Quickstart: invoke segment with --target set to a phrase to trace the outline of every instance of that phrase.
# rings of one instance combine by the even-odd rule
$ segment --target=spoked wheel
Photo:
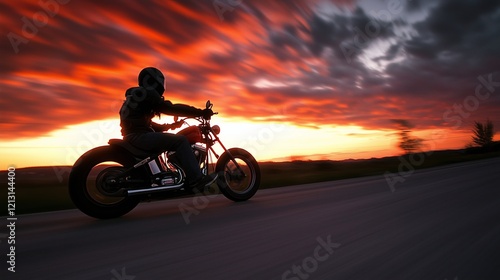
[[[72,200],[76,207],[89,216],[101,219],[106,219],[119,217],[131,211],[139,202],[138,198],[132,197],[120,196],[119,193],[120,186],[111,183],[111,180],[125,171],[127,166],[132,166],[134,162],[133,158],[109,146],[104,146],[93,149],[82,156],[75,164],[70,174],[69,181],[69,193]]]
[[[257,191],[260,185],[260,169],[257,162],[251,154],[245,150],[238,148],[233,148],[228,150],[236,162],[234,162],[226,151],[219,159],[216,166],[216,172],[220,173],[217,183],[221,192],[228,198],[234,201],[244,201],[250,199]]]

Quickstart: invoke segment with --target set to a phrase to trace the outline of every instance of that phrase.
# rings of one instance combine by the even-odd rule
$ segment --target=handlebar
[[[195,117],[186,117],[179,119],[179,117],[178,116],[174,116],[174,121],[177,122],[184,122],[188,119],[194,119],[198,121],[203,123],[203,122],[208,120],[209,119],[205,119],[203,116]],[[213,103],[210,102],[210,100],[207,100],[206,105],[205,104],[206,109],[212,109],[213,107]],[[217,115],[219,113],[217,112],[213,112],[213,115]]]

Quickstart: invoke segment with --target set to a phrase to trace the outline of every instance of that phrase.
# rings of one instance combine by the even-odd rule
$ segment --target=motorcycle
[[[75,163],[70,173],[68,187],[71,200],[78,209],[89,216],[100,219],[108,219],[122,216],[134,209],[140,202],[175,197],[194,193],[187,186],[185,173],[179,164],[175,151],[170,151],[154,154],[137,148],[122,139],[110,139],[107,145],[94,148],[83,154]],[[212,170],[219,174],[216,184],[220,192],[227,198],[236,202],[248,200],[257,192],[260,184],[260,168],[254,157],[246,150],[239,148],[233,148],[227,149],[222,143],[218,136],[221,128],[217,125],[211,125],[210,120],[202,117],[182,118],[181,122],[190,119],[197,120],[198,125],[192,125],[178,132],[187,138],[200,167],[201,172],[206,175]],[[214,149],[215,144],[219,144],[223,151],[220,156]],[[206,108],[212,110],[213,104],[207,101]]]

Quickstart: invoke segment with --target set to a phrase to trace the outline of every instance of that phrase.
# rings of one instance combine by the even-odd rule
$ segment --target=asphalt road
[[[92,219],[75,210],[19,216],[16,222],[16,273],[7,272],[6,256],[8,252],[6,238],[0,244],[2,262],[0,279],[100,279],[104,280],[183,279],[417,279],[463,280],[468,279],[500,279],[500,158],[417,171],[395,184],[393,193],[384,176],[368,177],[259,191],[250,201],[242,203],[231,202],[222,196],[187,198],[142,204],[127,215],[119,219],[104,221]]]

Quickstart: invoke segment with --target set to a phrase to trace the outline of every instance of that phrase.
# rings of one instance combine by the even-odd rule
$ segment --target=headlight
[[[214,133],[214,134],[218,135],[220,132],[220,127],[217,125],[212,126],[211,128]]]

